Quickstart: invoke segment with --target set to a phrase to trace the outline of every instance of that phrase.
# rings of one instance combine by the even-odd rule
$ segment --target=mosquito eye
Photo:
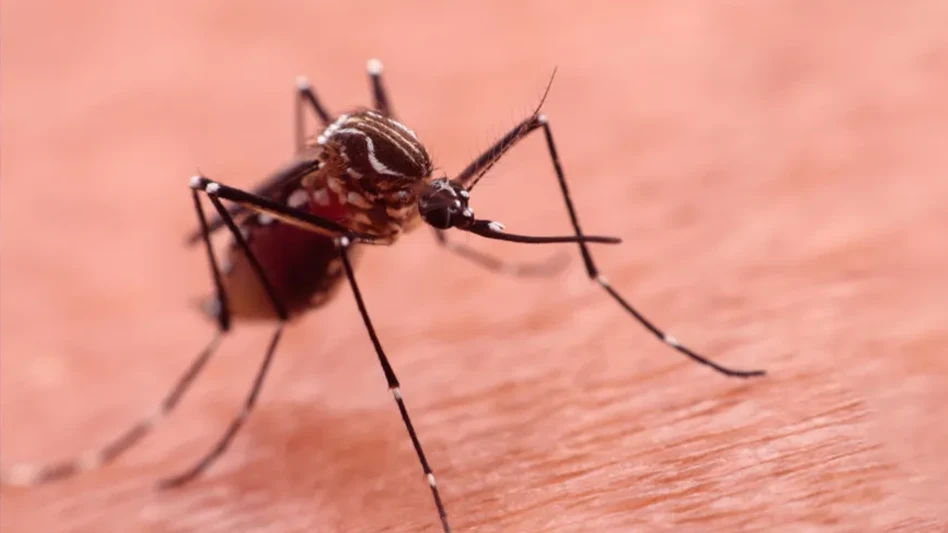
[[[430,225],[438,229],[448,229],[452,227],[451,222],[451,215],[449,209],[435,209],[422,213],[424,220]]]

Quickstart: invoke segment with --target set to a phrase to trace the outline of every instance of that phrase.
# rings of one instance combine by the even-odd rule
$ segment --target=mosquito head
[[[465,228],[471,225],[475,221],[473,211],[468,205],[470,194],[463,186],[453,183],[446,178],[439,178],[428,183],[421,192],[418,202],[418,207],[421,217],[430,225],[438,229]]]

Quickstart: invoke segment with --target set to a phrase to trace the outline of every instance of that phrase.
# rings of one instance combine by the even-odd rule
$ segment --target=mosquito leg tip
[[[183,485],[191,478],[185,475],[181,475],[177,477],[162,479],[154,483],[155,490],[162,491],[174,489]]]
[[[299,91],[306,91],[310,89],[311,85],[307,77],[302,75],[296,76],[296,86]]]
[[[766,376],[766,372],[761,370],[749,371],[745,371],[727,370],[729,371],[723,372],[727,377],[743,379],[748,379]]]
[[[768,374],[765,370],[741,370],[729,368],[714,364],[710,365],[710,366],[720,373],[728,377],[746,379],[765,376]]]
[[[383,64],[379,59],[375,58],[371,58],[367,61],[366,68],[370,75],[378,75],[382,73],[383,69]]]

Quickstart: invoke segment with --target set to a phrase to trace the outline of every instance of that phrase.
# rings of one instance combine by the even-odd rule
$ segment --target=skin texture
[[[765,380],[732,381],[689,362],[656,341],[587,280],[574,246],[528,247],[458,236],[463,242],[519,259],[539,259],[558,250],[573,254],[568,270],[552,280],[518,280],[492,274],[446,253],[422,230],[389,249],[369,249],[357,269],[362,289],[393,364],[457,531],[944,531],[948,526],[948,407],[948,151],[948,8],[942,0],[897,2],[694,1],[686,10],[658,1],[552,8],[545,2],[410,3],[384,10],[346,3],[227,3],[2,2],[0,189],[0,461],[61,459],[101,443],[151,410],[212,332],[192,304],[211,289],[203,252],[181,246],[194,221],[186,181],[197,170],[232,185],[251,186],[291,155],[294,76],[305,73],[333,112],[369,102],[365,59],[381,57],[395,112],[420,135],[443,172],[454,173],[534,107],[554,66],[560,67],[546,107],[585,230],[624,237],[621,247],[594,247],[602,270],[642,311],[694,348],[725,364],[771,371]],[[41,488],[0,488],[0,528],[5,532],[440,531],[430,496],[347,288],[331,304],[288,328],[257,408],[230,451],[203,478],[177,491],[155,492],[152,483],[189,467],[216,439],[242,400],[270,332],[266,325],[239,326],[176,413],[141,445],[108,468]],[[522,233],[563,234],[569,227],[540,135],[514,150],[473,192],[472,207]]]

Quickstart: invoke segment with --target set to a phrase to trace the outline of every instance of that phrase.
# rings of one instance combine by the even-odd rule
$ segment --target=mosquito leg
[[[300,75],[297,79],[296,97],[294,103],[294,133],[295,151],[298,156],[305,148],[305,128],[304,105],[308,104],[324,129],[333,119],[320,102],[306,77]],[[280,187],[289,179],[299,178],[298,172],[310,166],[308,161],[298,161],[274,174],[253,188],[254,194],[267,196]],[[233,218],[245,213],[245,208],[240,205],[233,205],[228,207],[228,212]],[[193,231],[186,237],[186,245],[195,245],[200,238],[200,231]],[[222,220],[216,217],[209,222],[210,233],[212,233],[223,227]]]
[[[270,197],[276,194],[289,183],[303,179],[307,174],[318,171],[319,162],[311,158],[300,158],[269,176],[250,190],[250,194],[260,197]],[[236,220],[247,212],[247,207],[238,202],[228,206],[227,212]],[[208,223],[209,232],[213,233],[224,227],[223,220],[218,216],[213,216]],[[197,228],[186,237],[186,245],[192,245],[201,240],[202,234],[201,229]]]
[[[484,268],[497,273],[510,275],[516,277],[548,277],[562,272],[568,263],[568,256],[562,252],[552,255],[544,261],[524,263],[507,261],[464,244],[453,241],[444,230],[433,228],[436,240],[439,245],[447,250]]]
[[[576,211],[571,198],[547,118],[539,113],[539,108],[534,114],[513,128],[509,132],[463,170],[453,181],[469,189],[473,187],[489,168],[493,166],[504,154],[518,142],[535,130],[542,129],[557,178],[575,234],[579,237],[583,236]],[[711,367],[718,372],[727,376],[744,378],[766,375],[764,370],[742,370],[725,367],[693,351],[682,344],[673,336],[660,329],[636,309],[612,287],[604,275],[600,273],[585,242],[580,241],[578,244],[589,278],[595,281],[613,299],[657,338],[662,342],[698,363]]]
[[[216,445],[189,469],[178,475],[159,482],[159,488],[167,488],[181,485],[196,478],[214,462],[227,448],[248,417],[254,406],[265,378],[288,315],[285,306],[279,298],[274,288],[267,278],[259,262],[250,249],[235,223],[216,194],[205,190],[210,200],[233,236],[237,245],[246,256],[252,269],[264,288],[279,321],[271,339],[265,355],[241,410],[232,420],[227,430],[219,439]],[[200,179],[192,179],[192,194],[196,195]],[[206,239],[210,248],[209,238]]]
[[[295,104],[295,132],[296,152],[299,153],[305,146],[304,115],[303,107],[304,103],[308,103],[320,122],[322,129],[327,126],[334,120],[322,105],[317,96],[308,79],[302,75],[297,78],[297,86]]]
[[[221,198],[240,205],[242,208],[259,213],[265,213],[277,219],[305,230],[335,238],[343,234],[347,235],[361,243],[374,244],[390,244],[392,239],[378,237],[368,234],[349,231],[346,227],[337,222],[285,204],[255,193],[228,186],[200,176],[194,176],[191,181],[191,188],[204,190],[212,198]],[[225,215],[233,221],[226,209],[219,218],[223,221]]]
[[[393,114],[382,79],[383,65],[380,60],[373,58],[367,61],[367,70],[369,74],[371,86],[375,109],[383,115],[387,117],[394,118]]]
[[[435,505],[440,518],[444,532],[449,533],[450,527],[433,472],[423,451],[422,446],[410,418],[402,396],[400,385],[395,373],[382,347],[369,315],[356,281],[351,263],[349,259],[347,249],[352,243],[348,237],[337,237],[336,241],[346,274],[360,313],[368,334],[376,352],[387,382],[388,387],[394,398],[432,493]]]
[[[296,153],[300,154],[305,148],[305,114],[304,105],[308,104],[318,120],[322,128],[327,127],[334,119],[325,109],[308,80],[305,76],[298,76],[297,81],[296,97],[294,103],[294,140]],[[299,178],[299,172],[309,166],[307,161],[299,161],[274,174],[253,188],[252,192],[257,195],[268,196],[284,184],[289,179]],[[368,66],[377,109],[388,108],[385,92],[380,79],[381,63],[376,60],[370,60]],[[246,209],[242,204],[228,206],[228,212],[233,218],[245,213]],[[200,238],[200,231],[193,231],[186,237],[186,245],[195,245]],[[212,234],[223,226],[222,220],[218,216],[210,221],[209,227]],[[378,71],[373,70],[374,64],[378,64]]]
[[[308,79],[301,75],[297,80],[297,87],[294,105],[294,124],[295,150],[298,155],[305,147],[305,120],[304,105],[308,104],[319,121],[322,128],[327,127],[334,119],[326,110],[318,98]],[[267,196],[273,191],[284,184],[288,178],[298,178],[299,167],[306,167],[308,162],[302,161],[288,167],[278,172],[255,187],[252,192],[258,195]],[[386,94],[381,79],[382,66],[380,61],[372,59],[367,64],[370,77],[375,106],[382,113],[388,115],[390,111]],[[246,210],[244,206],[237,204],[228,207],[228,213],[233,217],[243,214]],[[185,240],[188,245],[196,244],[200,237],[200,231],[192,231]],[[218,217],[210,221],[209,228],[212,233],[222,227],[222,220]]]
[[[693,351],[682,344],[673,336],[661,330],[637,310],[611,286],[606,277],[600,273],[585,242],[581,241],[578,244],[586,266],[588,276],[599,284],[610,296],[657,338],[669,346],[698,363],[708,366],[720,373],[730,377],[738,377],[745,378],[766,375],[764,370],[746,370],[734,369],[723,366]],[[555,145],[551,129],[545,115],[538,115],[535,120],[542,126],[547,146],[556,174],[557,178],[572,224],[577,236],[582,236],[577,214],[570,195],[565,177]]]
[[[140,420],[118,436],[100,448],[86,452],[70,460],[45,466],[23,465],[15,465],[0,474],[0,484],[15,485],[36,485],[69,477],[110,463],[131,448],[152,431],[159,421],[171,413],[215,352],[224,335],[230,330],[230,317],[227,296],[221,281],[220,270],[210,242],[208,224],[196,190],[192,192],[195,210],[200,223],[216,293],[215,317],[218,325],[217,333],[182,374],[154,412]]]
[[[83,472],[101,467],[113,461],[136,444],[154,429],[160,420],[169,415],[215,351],[223,336],[224,331],[219,331],[191,364],[153,413],[141,419],[121,434],[102,447],[84,453],[72,459],[57,463],[39,466],[27,464],[14,465],[0,473],[0,485],[28,486],[42,484],[68,478]]]

